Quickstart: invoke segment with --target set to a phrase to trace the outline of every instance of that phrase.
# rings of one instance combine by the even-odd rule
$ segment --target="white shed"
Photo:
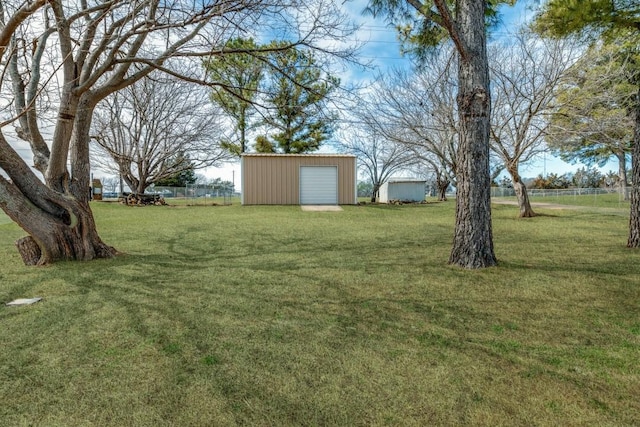
[[[380,186],[378,202],[383,203],[387,203],[391,201],[397,200],[405,202],[421,202],[425,200],[426,181],[408,178],[392,178]]]

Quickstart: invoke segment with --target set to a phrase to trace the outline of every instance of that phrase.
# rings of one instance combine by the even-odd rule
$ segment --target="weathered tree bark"
[[[450,184],[449,180],[441,176],[437,176],[436,180],[436,184],[438,193],[438,201],[447,201],[446,192]]]
[[[513,185],[517,200],[519,208],[519,218],[528,218],[536,216],[536,215],[531,206],[530,203],[527,190],[525,185],[522,181],[518,179],[517,181],[513,180]]]
[[[45,218],[42,214],[39,222],[28,228],[29,235],[40,245],[41,255],[37,264],[42,265],[61,260],[77,260],[86,261],[98,258],[109,258],[116,255],[115,249],[103,243],[98,235],[93,216],[87,202],[75,202],[72,209],[71,222],[67,224],[54,218]],[[24,252],[20,254],[24,257]]]
[[[30,235],[16,245],[26,265],[42,265],[61,260],[89,260],[97,258],[108,258],[116,255],[116,250],[102,242],[97,233],[95,222],[87,201],[79,201],[72,197],[57,194],[42,184],[33,184],[31,189],[20,188],[15,184],[0,177],[0,197],[3,201],[0,207],[14,221]],[[47,202],[47,206],[38,206],[33,202],[41,198]],[[38,251],[34,247],[34,243],[39,247],[39,258],[35,259]]]
[[[628,237],[627,247],[632,248],[640,248],[640,84],[636,98],[636,115],[632,155],[632,180],[630,205],[629,239]]]
[[[10,146],[4,136],[0,132],[0,169],[9,172],[11,181],[0,176],[0,208],[30,236],[16,245],[24,261],[29,265],[42,265],[61,260],[89,260],[97,258],[113,257],[116,253],[115,249],[103,243],[98,235],[94,218],[89,205],[89,180],[88,135],[92,112],[91,103],[84,99],[80,102],[71,98],[62,114],[68,114],[71,125],[63,123],[64,137],[71,134],[71,177],[66,170],[67,152],[60,152],[54,157],[57,150],[53,150],[47,176],[47,185],[41,182],[24,162]],[[40,255],[36,261],[37,252],[33,243],[39,247]],[[73,108],[80,104],[82,109]],[[64,162],[64,167],[59,166]]]
[[[29,236],[25,236],[25,237],[18,239],[15,243],[25,265],[30,266],[36,265],[39,263],[42,253],[38,244],[33,237]]]
[[[465,50],[459,53],[459,92],[457,100],[460,122],[457,174],[456,220],[453,246],[448,263],[471,269],[488,267],[498,265],[494,252],[491,220],[489,142],[491,99],[489,89],[489,72],[486,45],[485,14],[485,1],[461,0],[456,3],[460,38]]]
[[[525,184],[523,183],[518,171],[518,167],[516,163],[516,165],[510,165],[507,169],[511,177],[518,204],[519,210],[519,218],[528,218],[536,216],[536,215],[531,206],[529,199],[527,190]]]

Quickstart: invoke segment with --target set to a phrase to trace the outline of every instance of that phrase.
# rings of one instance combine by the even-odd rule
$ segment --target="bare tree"
[[[188,170],[214,166],[232,157],[231,153],[221,148],[220,140],[223,130],[219,120],[220,114],[209,101],[207,92],[198,88],[188,88],[189,84],[175,79],[161,80],[154,78],[146,78],[109,96],[98,105],[95,112],[92,136],[98,149],[92,157],[94,163],[121,176],[134,193],[143,193],[149,185]]]
[[[526,32],[522,32],[501,43],[494,44],[490,50],[492,87],[491,144],[492,149],[502,160],[511,178],[518,202],[520,217],[533,217],[535,214],[530,204],[526,188],[519,173],[519,166],[543,152],[545,135],[549,127],[551,113],[557,108],[554,92],[562,83],[567,70],[576,61],[580,51],[579,47],[569,40],[554,40],[541,38]]]
[[[386,140],[378,133],[363,122],[359,122],[360,129],[350,129],[349,133],[345,132],[337,139],[341,142],[333,143],[339,150],[354,155],[358,158],[359,168],[373,185],[370,202],[375,202],[379,195],[379,188],[395,174],[408,169],[417,162],[413,152],[406,147],[393,141]]]
[[[101,178],[101,182],[103,186],[103,190],[104,192],[113,193],[117,193],[119,190],[120,179],[116,176],[107,176]]]
[[[372,105],[369,119],[375,126],[376,130],[387,138],[407,146],[413,151],[419,162],[419,167],[426,168],[433,173],[437,188],[438,200],[445,202],[447,189],[451,185],[456,186],[456,174],[459,133],[458,115],[456,99],[457,92],[456,63],[454,52],[449,48],[446,47],[432,54],[430,61],[416,67],[410,72],[402,70],[394,70],[389,78],[381,79],[377,86],[371,91]],[[492,181],[504,168],[502,161],[494,155],[490,157],[491,170],[490,175]]]
[[[255,34],[256,29],[271,31],[270,25],[279,28],[290,44],[280,49],[302,44],[312,46],[320,39],[345,35],[342,16],[329,1],[299,2],[292,0],[231,0],[223,2],[204,2],[149,0],[34,0],[29,2],[3,1],[0,5],[0,56],[2,88],[10,90],[14,114],[5,108],[0,126],[0,167],[11,179],[0,178],[0,208],[30,235],[20,241],[18,247],[26,263],[43,264],[63,259],[82,260],[113,256],[117,251],[100,240],[89,204],[90,170],[90,132],[94,110],[97,104],[111,94],[133,84],[157,70],[197,83],[204,82],[202,59],[230,53],[224,46],[229,39],[241,33]],[[5,127],[12,123],[18,126],[18,135],[31,143],[37,169],[44,175],[44,184],[11,146],[5,135]],[[51,136],[41,132],[39,121],[44,103],[40,95],[49,89],[55,92],[49,99],[58,105]]]
[[[451,51],[446,49],[434,54],[431,61],[410,73],[400,70],[394,70],[389,78],[381,78],[369,95],[371,105],[366,119],[372,128],[385,138],[409,148],[420,163],[433,171],[436,177],[439,200],[446,200],[446,191],[450,184],[455,185],[456,156],[458,143],[458,126],[456,100],[455,60]]]

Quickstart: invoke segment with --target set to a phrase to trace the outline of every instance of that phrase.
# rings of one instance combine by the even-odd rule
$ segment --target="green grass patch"
[[[102,238],[124,254],[114,259],[31,268],[23,267],[12,242],[23,234],[14,224],[0,224],[0,303],[19,297],[41,296],[45,300],[30,307],[0,307],[0,425],[97,426],[249,425],[637,425],[640,388],[640,265],[638,252],[626,249],[627,220],[623,216],[587,211],[550,211],[548,216],[518,220],[514,206],[494,206],[494,237],[500,266],[475,272],[446,265],[453,234],[454,202],[399,206],[345,206],[343,212],[302,212],[299,207],[211,206],[128,207],[109,202],[92,204]]]
[[[0,225],[11,223],[11,219],[5,214],[0,209]]]

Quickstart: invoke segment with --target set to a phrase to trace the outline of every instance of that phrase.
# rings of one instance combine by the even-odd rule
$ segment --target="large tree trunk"
[[[497,264],[493,246],[490,199],[489,130],[490,109],[489,74],[486,47],[485,16],[485,2],[474,0],[459,0],[458,21],[462,40],[468,51],[459,54],[459,92],[457,100],[460,122],[457,175],[456,221],[453,246],[448,263],[467,268],[481,268],[493,266]]]
[[[55,193],[39,182],[33,182],[30,189],[21,189],[15,184],[0,177],[0,206],[7,215],[29,234],[30,239],[17,241],[17,246],[25,263],[42,265],[61,260],[87,260],[112,257],[116,254],[115,249],[103,243],[98,235],[88,201],[79,201],[71,197]],[[34,202],[39,199],[46,200],[46,205],[37,206]]]
[[[640,84],[636,98],[636,116],[632,156],[632,181],[630,203],[630,212],[629,235],[627,247],[636,248],[640,248]]]
[[[525,184],[523,183],[518,171],[518,165],[514,165],[507,168],[513,183],[513,187],[516,195],[519,209],[519,218],[528,218],[536,216],[536,215],[531,206],[529,199],[527,190]]]
[[[71,176],[66,167],[67,154],[62,152],[54,158],[53,150],[47,178],[48,186],[41,182],[9,145],[4,137],[0,132],[0,168],[10,174],[11,181],[0,176],[0,208],[31,236],[16,243],[25,263],[42,265],[61,260],[87,260],[110,257],[116,254],[115,249],[103,243],[97,233],[95,221],[89,206],[89,176],[88,135],[92,111],[91,105],[81,103],[82,108],[77,111],[78,117],[73,116],[74,110],[63,118],[64,135],[69,135],[68,121],[74,121],[73,139],[70,143],[71,163]],[[64,167],[59,164],[64,161]]]
[[[40,249],[40,258],[32,264],[42,265],[62,260],[75,260],[86,261],[98,258],[109,258],[116,255],[115,249],[103,243],[98,235],[93,216],[87,202],[74,201],[69,203],[70,222],[66,222],[48,215],[44,212],[34,212],[32,216],[37,219],[33,222],[26,224],[19,219],[13,219],[27,232]],[[27,248],[17,245],[25,264],[31,264],[27,262],[30,256]]]

